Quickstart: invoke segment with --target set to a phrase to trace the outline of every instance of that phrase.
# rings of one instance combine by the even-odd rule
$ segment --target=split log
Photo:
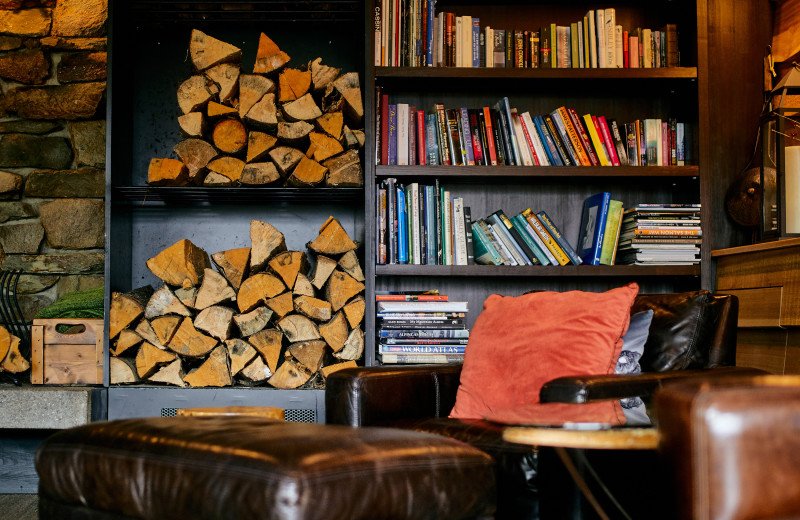
[[[186,385],[184,381],[183,382],[184,374],[181,358],[177,358],[172,362],[161,368],[154,374],[148,378],[149,381],[154,382],[160,382],[184,388]]]
[[[163,350],[147,342],[143,343],[138,352],[135,361],[136,370],[139,378],[146,378],[155,373],[158,368],[174,361],[177,357],[174,353]]]
[[[289,289],[293,288],[296,280],[299,273],[308,269],[308,261],[305,253],[300,251],[285,251],[274,256],[268,263],[268,267],[280,277]]]
[[[298,121],[292,123],[284,122],[278,123],[277,130],[277,138],[293,146],[298,146],[307,141],[309,135],[315,126],[305,121]]]
[[[159,340],[152,327],[149,321],[143,318],[137,325],[135,331],[144,341],[163,349],[166,348]]]
[[[205,268],[202,282],[197,294],[195,304],[195,309],[202,310],[214,305],[225,302],[231,302],[236,296],[236,292],[229,284],[226,278],[221,274],[210,268]]]
[[[230,104],[238,92],[238,80],[240,73],[240,66],[229,63],[221,63],[205,71],[205,75],[218,86],[219,90],[218,97],[220,103],[225,104]]]
[[[303,156],[298,164],[291,173],[287,180],[288,185],[300,187],[311,187],[319,185],[324,179],[328,169],[321,165],[317,162],[307,157]]]
[[[340,112],[334,112],[330,113],[326,113],[316,119],[314,123],[316,128],[320,131],[328,135],[337,140],[342,139],[343,123],[343,114]]]
[[[279,74],[279,102],[286,102],[295,100],[301,97],[307,93],[311,85],[311,71],[302,71],[298,69],[286,68]]]
[[[228,250],[215,253],[211,255],[211,259],[228,282],[235,290],[239,289],[243,278],[247,277],[251,249],[248,247]]]
[[[0,326],[0,363],[4,360],[8,353],[10,349],[12,340],[12,335],[5,326]]]
[[[188,181],[197,183],[202,180],[201,176],[210,161],[217,157],[218,152],[213,146],[203,139],[191,138],[182,141],[175,145],[173,149],[181,161],[185,164],[188,171]]]
[[[193,29],[191,33],[189,51],[192,63],[196,70],[203,71],[215,65],[225,62],[239,62],[241,59],[241,50],[232,45],[209,36],[199,30]]]
[[[209,119],[219,119],[223,117],[237,115],[238,113],[237,109],[228,105],[224,105],[214,101],[210,101],[207,106],[206,113]]]
[[[354,130],[350,129],[346,124],[343,129],[343,136],[342,141],[346,148],[351,149],[358,149],[364,147],[365,137],[365,133],[361,130]]]
[[[188,137],[202,137],[206,129],[205,120],[201,112],[189,112],[191,113],[184,114],[178,117],[178,121],[182,134]]]
[[[321,290],[336,267],[337,266],[337,262],[326,256],[320,255],[316,255],[316,263],[312,272],[310,282],[317,290]]]
[[[289,121],[312,121],[321,116],[322,112],[311,95],[312,94],[306,94],[296,100],[283,104],[282,109],[285,118]]]
[[[266,299],[265,305],[270,309],[279,317],[285,316],[293,311],[292,293],[288,291],[267,300]]]
[[[237,294],[237,304],[239,311],[243,313],[252,311],[260,304],[284,292],[286,289],[285,285],[278,277],[268,273],[258,273],[249,277],[243,281]]]
[[[145,318],[149,319],[170,314],[174,314],[182,316],[191,316],[191,311],[183,304],[165,283],[150,297],[145,308],[144,314]]]
[[[248,313],[234,315],[233,319],[239,329],[241,336],[246,337],[250,336],[262,330],[266,327],[273,315],[273,311],[265,306],[261,306]]]
[[[194,326],[190,318],[184,318],[180,326],[167,346],[171,350],[179,354],[190,357],[202,357],[209,353],[218,343],[215,339],[199,332]]]
[[[350,238],[339,222],[334,217],[329,217],[319,230],[319,235],[311,242],[307,244],[307,247],[316,253],[324,255],[333,256],[338,255],[357,248],[357,245]]]
[[[143,338],[134,331],[126,328],[121,331],[118,338],[114,343],[114,348],[110,351],[113,356],[118,356],[138,345],[143,341]],[[0,359],[3,359],[4,354],[2,350],[2,344],[0,344]]]
[[[196,297],[197,291],[197,287],[189,287],[187,288],[176,288],[174,292],[175,296],[188,308],[194,308]]]
[[[237,158],[229,156],[220,156],[208,163],[208,171],[222,175],[234,183],[238,182],[240,178],[245,165],[245,162]]]
[[[213,143],[215,147],[224,153],[232,154],[236,154],[243,150],[247,143],[247,130],[242,122],[236,119],[229,119],[220,120],[214,127],[211,137]]]
[[[254,162],[246,165],[241,173],[240,184],[247,186],[262,186],[276,182],[282,178],[273,162]]]
[[[225,341],[225,345],[227,349],[230,362],[230,374],[232,378],[236,375],[250,363],[258,354],[254,347],[247,342],[241,339],[236,338]]]
[[[309,370],[312,374],[317,372],[322,366],[322,362],[325,354],[326,343],[321,340],[312,340],[308,341],[290,344],[287,349],[292,356],[304,367]]]
[[[261,100],[265,95],[275,91],[275,83],[271,80],[263,76],[242,74],[239,78],[239,104],[238,109],[240,118],[244,119],[245,116],[255,104]]]
[[[320,299],[306,296],[300,296],[293,298],[294,310],[313,320],[320,322],[325,322],[331,319],[332,313],[330,303]]]
[[[207,81],[205,77],[201,75],[195,75],[182,82],[177,91],[177,98],[179,106],[183,114],[185,114],[196,111],[202,111],[202,109],[212,98],[212,93],[207,86]]]
[[[280,358],[283,340],[283,334],[278,329],[265,329],[255,334],[248,338],[248,342],[257,350],[268,366],[271,372],[275,372]]]
[[[342,153],[344,149],[338,140],[323,133],[317,132],[313,132],[308,135],[311,144],[315,145],[315,149],[313,157],[316,161],[321,162],[331,157]]]
[[[194,371],[186,375],[183,379],[185,383],[192,387],[222,387],[231,385],[232,381],[230,373],[229,362],[226,348],[221,345],[214,349],[206,360]]]
[[[147,261],[146,264],[153,274],[168,284],[175,286],[186,287],[194,286],[200,283],[203,271],[211,266],[207,253],[187,239],[182,239]]]
[[[110,340],[114,338],[124,329],[144,314],[147,303],[153,293],[153,288],[148,285],[133,290],[126,293],[115,293],[112,298],[109,310],[109,334]]]
[[[277,108],[275,104],[275,95],[272,93],[268,93],[256,103],[250,109],[243,118],[249,125],[258,128],[263,128],[273,132],[277,126],[278,120]]]
[[[256,220],[251,220],[250,225],[251,252],[250,261],[250,272],[254,273],[262,270],[270,259],[277,254],[286,251],[285,237],[280,231],[268,223]],[[278,293],[270,295],[270,297],[277,295]]]
[[[286,177],[297,165],[305,155],[301,151],[291,147],[285,146],[281,146],[272,149],[268,152],[270,157],[283,177]]]
[[[265,382],[273,373],[259,355],[246,367],[238,374],[247,380],[254,383]]]
[[[298,314],[290,314],[281,319],[277,324],[279,328],[284,334],[290,343],[312,340],[321,338],[318,328],[309,318]]]
[[[345,362],[332,364],[321,368],[320,372],[324,379],[327,379],[328,376],[333,373],[346,368],[354,368],[358,366],[356,361],[347,361]]]
[[[246,157],[246,162],[250,163],[262,159],[267,156],[267,152],[277,144],[277,138],[267,133],[256,131],[251,131],[248,136],[248,141]]]
[[[322,337],[326,342],[335,352],[342,349],[349,334],[346,318],[343,312],[336,312],[332,319],[325,323],[320,324],[318,328]]]
[[[133,361],[125,358],[111,357],[109,360],[109,381],[111,385],[116,384],[135,383],[139,381]]]
[[[223,341],[227,340],[230,336],[231,329],[234,312],[231,308],[219,305],[213,305],[202,310],[194,319],[194,325],[197,329],[207,333],[211,336]]]
[[[324,113],[342,112],[344,108],[344,101],[341,94],[333,85],[333,83],[328,83],[321,98],[321,106]]]
[[[334,87],[340,92],[344,103],[344,113],[351,121],[359,125],[363,117],[363,106],[362,97],[359,79],[357,72],[349,72],[338,77],[333,83]]]
[[[357,150],[349,150],[343,154],[329,159],[321,163],[329,170],[325,185],[331,187],[361,187],[364,183],[364,176],[363,169]]]
[[[189,174],[187,167],[182,161],[176,159],[166,158],[152,158],[148,168],[148,184],[155,186],[184,186],[188,182]]]
[[[30,369],[30,362],[20,353],[20,338],[10,334],[10,342],[7,353],[0,364],[0,368],[4,371],[12,373],[21,373]]]
[[[365,281],[365,278],[357,256],[354,250],[351,250],[347,252],[339,259],[338,264],[343,270],[359,282]]]
[[[359,282],[345,272],[339,270],[335,270],[330,277],[325,292],[325,299],[330,302],[334,311],[338,311],[353,297],[361,293],[365,287],[363,283]]]
[[[263,33],[261,33],[258,46],[253,72],[267,74],[278,70],[290,61],[290,57],[284,52],[268,37]]]
[[[321,92],[332,82],[337,78],[341,69],[328,66],[322,64],[322,58],[319,57],[309,63],[308,68],[311,72],[313,88],[315,92]]]
[[[203,186],[220,187],[224,187],[233,186],[234,182],[228,177],[217,172],[209,171],[203,180]]]
[[[298,273],[294,286],[293,290],[293,294],[296,296],[304,295],[307,296],[314,297],[315,295],[314,287],[306,276],[302,273]]]
[[[181,316],[163,316],[150,320],[150,325],[157,337],[160,345],[165,345],[170,341],[183,319]]]
[[[365,301],[362,295],[352,299],[351,301],[344,305],[343,310],[351,328],[358,328],[363,320],[365,312]]]
[[[269,378],[268,383],[276,388],[285,389],[295,389],[306,383],[310,379],[313,374],[307,370],[300,364],[290,359],[288,359],[279,367],[272,377]]]
[[[341,360],[349,361],[353,361],[361,358],[364,351],[364,333],[359,329],[353,329],[346,340],[342,349],[333,353],[334,357]]]

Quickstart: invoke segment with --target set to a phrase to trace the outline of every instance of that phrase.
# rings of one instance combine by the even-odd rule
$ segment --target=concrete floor
[[[0,494],[0,520],[38,520],[38,497],[34,494]]]

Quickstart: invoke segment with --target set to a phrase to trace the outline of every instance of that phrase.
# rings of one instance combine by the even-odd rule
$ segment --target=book
[[[605,13],[604,9],[597,9],[595,12],[596,17],[595,26],[596,30],[597,52],[597,56],[598,68],[604,68],[608,67],[608,57],[606,47],[605,18]]]
[[[466,345],[468,342],[468,338],[408,338],[386,337],[380,337],[379,340],[381,344],[386,345],[450,345],[454,346],[461,345]]]
[[[407,353],[430,354],[464,354],[467,345],[437,345],[415,344],[395,345],[379,343],[377,352],[382,354],[393,353]]]
[[[424,114],[425,118],[425,138],[426,164],[431,165],[438,165],[440,162],[440,156],[437,125],[436,114]]]
[[[542,254],[538,251],[538,247],[531,247],[525,237],[525,233],[519,229],[507,215],[500,209],[496,214],[505,226],[515,243],[521,251],[523,258],[530,261],[530,265],[535,265],[539,263],[538,254]]]
[[[397,190],[395,178],[387,178],[385,181],[386,185],[387,199],[387,225],[388,233],[387,237],[388,263],[392,264],[397,263],[397,252],[398,248],[397,237]]]
[[[471,141],[475,164],[478,165],[485,165],[487,164],[481,137],[481,132],[478,120],[478,111],[475,109],[469,109],[468,112],[469,125],[471,137]]]
[[[623,139],[623,135],[616,120],[612,119],[607,121],[612,139],[615,147],[616,155],[620,166],[628,166],[627,147],[627,138]]]
[[[500,239],[507,247],[519,265],[533,265],[533,261],[525,250],[519,244],[510,230],[511,225],[506,216],[502,210],[497,210],[487,217],[490,223],[490,226],[497,229],[500,235]]]
[[[529,146],[535,151],[537,160],[540,165],[547,166],[551,165],[549,158],[544,145],[541,139],[529,112],[525,112],[520,115],[520,120],[525,138]]]
[[[600,164],[599,160],[592,146],[590,138],[585,128],[585,127],[577,113],[573,108],[569,107],[566,110],[572,124],[576,131],[581,142],[581,145],[589,160],[590,165],[595,166],[601,165]]]
[[[407,192],[406,196],[410,210],[410,218],[408,218],[410,233],[409,232],[411,257],[409,263],[417,265],[422,264],[422,245],[420,219],[419,190],[419,184],[415,182],[407,185]]]
[[[447,122],[447,117],[445,112],[445,108],[443,104],[438,103],[433,105],[433,112],[436,116],[436,119],[438,131],[438,146],[440,154],[440,164],[445,165],[452,165],[449,143],[449,130]]]
[[[550,235],[549,233],[529,207],[521,213],[526,219],[533,229],[539,236],[547,248],[552,254],[558,265],[565,265],[570,262],[569,258],[554,239]]]
[[[477,222],[472,222],[473,248],[473,253],[476,264],[487,265],[502,265],[504,261],[481,227]]]
[[[538,135],[544,146],[543,147],[551,165],[558,166],[564,165],[553,139],[542,116],[534,116],[533,121]]]
[[[485,219],[481,219],[477,221],[481,228],[501,257],[502,259],[503,265],[519,265],[515,257],[511,253],[505,242],[500,237],[500,230],[495,228],[492,224]]]
[[[397,145],[398,139],[397,134],[398,130],[397,105],[391,103],[388,107],[388,130],[387,134],[388,152],[388,159],[386,164],[391,165],[397,165]]]
[[[472,228],[472,223],[471,208],[468,206],[463,206],[463,212],[464,216],[463,221],[466,246],[467,265],[475,265],[474,256]]]
[[[494,133],[489,107],[484,107],[479,115],[480,122],[482,127],[481,129],[489,156],[489,162],[492,166],[498,164],[495,146]]]
[[[453,200],[454,256],[454,265],[468,265],[467,258],[467,252],[466,231],[464,219],[463,197],[455,197]]]
[[[563,147],[567,154],[573,165],[580,166],[582,163],[567,130],[565,123],[558,110],[554,110],[549,116],[555,127]]]
[[[542,210],[536,213],[536,214],[543,226],[547,229],[550,234],[557,242],[561,248],[570,259],[571,262],[575,265],[579,265],[583,262],[569,243],[545,211]]]
[[[610,68],[617,68],[616,57],[616,52],[615,29],[616,27],[615,8],[606,8],[604,11],[604,23],[606,54],[606,66]]]
[[[511,109],[508,97],[504,97],[496,103],[495,107],[501,114],[504,118],[504,121],[508,131],[509,141],[511,152],[513,155],[513,164],[518,166],[522,164],[519,148],[518,140],[511,115]]]
[[[556,55],[555,66],[558,68],[571,68],[571,27],[558,25],[556,27]]]
[[[376,353],[380,361],[385,364],[438,364],[463,363],[464,358],[464,354],[425,354],[403,353]]]
[[[578,244],[576,251],[585,265],[599,265],[602,243],[604,234],[607,215],[611,196],[610,192],[601,192],[587,198],[584,202],[581,221]]]
[[[417,165],[417,130],[416,132],[417,124],[417,110],[415,106],[409,106],[408,111],[408,124],[408,165]]]
[[[420,165],[427,165],[427,143],[425,114],[424,110],[419,109],[416,113],[416,122],[417,144],[416,154],[417,156],[417,163]]]
[[[617,155],[613,139],[606,120],[604,116],[596,116],[599,123],[600,132],[600,136],[606,148],[610,161],[613,166],[620,166],[620,162]]]
[[[561,120],[566,132],[566,134],[575,153],[577,160],[576,164],[579,164],[585,166],[591,166],[592,163],[584,147],[579,133],[572,120],[566,107],[562,106],[555,110],[555,112]]]
[[[403,264],[408,263],[408,225],[407,221],[408,215],[404,188],[402,184],[398,184],[396,189],[397,213],[397,238],[398,242],[397,253],[397,262]]]
[[[506,59],[505,61],[506,51],[505,47],[506,43],[506,39],[505,30],[501,29],[494,29],[493,34],[494,34],[493,49],[493,61],[494,67],[498,67],[502,68],[506,66]]]
[[[542,118],[555,146],[561,161],[566,166],[570,166],[575,164],[566,148],[559,131],[550,115],[543,115]]]
[[[551,255],[546,254],[546,247],[539,236],[532,232],[530,225],[520,213],[511,217],[510,220],[514,228],[533,253],[537,261],[541,265],[548,265],[552,264]]]
[[[599,263],[602,265],[614,265],[614,261],[617,249],[622,219],[623,206],[621,201],[615,200],[609,201],[609,208],[605,225],[605,232],[603,238]]]
[[[511,111],[512,122],[516,133],[519,138],[519,150],[522,161],[522,165],[526,166],[539,165],[539,162],[531,143],[527,140],[527,136],[525,134],[518,114],[516,108],[512,108]]]
[[[396,148],[396,163],[392,164],[403,165],[409,165],[409,128],[408,124],[409,116],[409,105],[405,103],[397,103],[396,108],[397,113],[396,118],[397,131],[396,136],[397,141]]]
[[[468,110],[467,108],[460,108],[460,125],[462,138],[462,142],[466,165],[475,165],[475,157],[474,153],[473,142]]]
[[[378,301],[449,301],[449,295],[433,294],[408,294],[404,293],[396,294],[379,294],[376,290],[375,300]]]
[[[457,109],[449,109],[445,110],[448,130],[447,141],[447,148],[449,148],[452,161],[452,165],[466,165],[466,151],[462,149],[461,143],[460,122],[460,111]]]
[[[606,152],[605,147],[594,122],[594,117],[589,114],[585,114],[583,117],[588,134],[590,138],[599,162],[601,166],[611,166],[611,163]]]
[[[426,264],[437,265],[437,251],[438,243],[437,239],[436,214],[436,202],[435,187],[432,185],[424,185],[424,191],[425,212],[424,210],[426,237],[425,243],[426,255]]]
[[[408,339],[408,340],[417,341],[424,339],[442,339],[446,340],[461,339],[467,339],[469,336],[469,329],[385,329],[376,331],[379,338]]]
[[[376,199],[377,208],[376,212],[377,224],[377,230],[376,263],[381,264],[388,264],[387,235],[387,204],[386,187],[382,182],[377,188]]]
[[[545,25],[540,28],[540,55],[539,57],[540,67],[545,68],[552,68],[551,55],[551,48],[552,38],[550,25]]]

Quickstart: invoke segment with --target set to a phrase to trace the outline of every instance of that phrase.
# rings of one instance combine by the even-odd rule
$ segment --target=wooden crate
[[[64,319],[34,319],[31,334],[32,343],[31,354],[31,384],[103,384],[103,319],[76,319],[66,318]],[[72,326],[83,325],[83,331],[75,333],[60,333],[56,328],[62,325]]]

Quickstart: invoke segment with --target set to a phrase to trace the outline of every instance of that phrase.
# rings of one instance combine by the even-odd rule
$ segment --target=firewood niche
[[[177,99],[182,115],[177,119],[184,139],[173,147],[178,158],[152,158],[148,170],[148,184],[153,186],[334,187],[363,187],[363,169],[359,153],[364,144],[362,92],[357,71],[340,74],[340,69],[326,66],[319,57],[298,68],[288,68],[290,57],[262,32],[260,36],[255,63],[251,74],[242,73],[241,49],[193,29],[190,40],[189,53],[195,73],[178,87]]]
[[[283,389],[324,387],[324,380],[331,373],[343,368],[356,366],[364,352],[364,277],[356,252],[357,246],[337,220],[331,216],[322,226],[317,237],[306,245],[308,252],[287,250],[284,234],[268,223],[255,220],[250,221],[250,246],[209,254],[186,239],[177,242],[147,261],[147,268],[164,283],[157,291],[148,285],[128,292],[113,294],[109,314],[110,384],[164,384],[182,387],[222,387],[236,385],[265,385]]]

